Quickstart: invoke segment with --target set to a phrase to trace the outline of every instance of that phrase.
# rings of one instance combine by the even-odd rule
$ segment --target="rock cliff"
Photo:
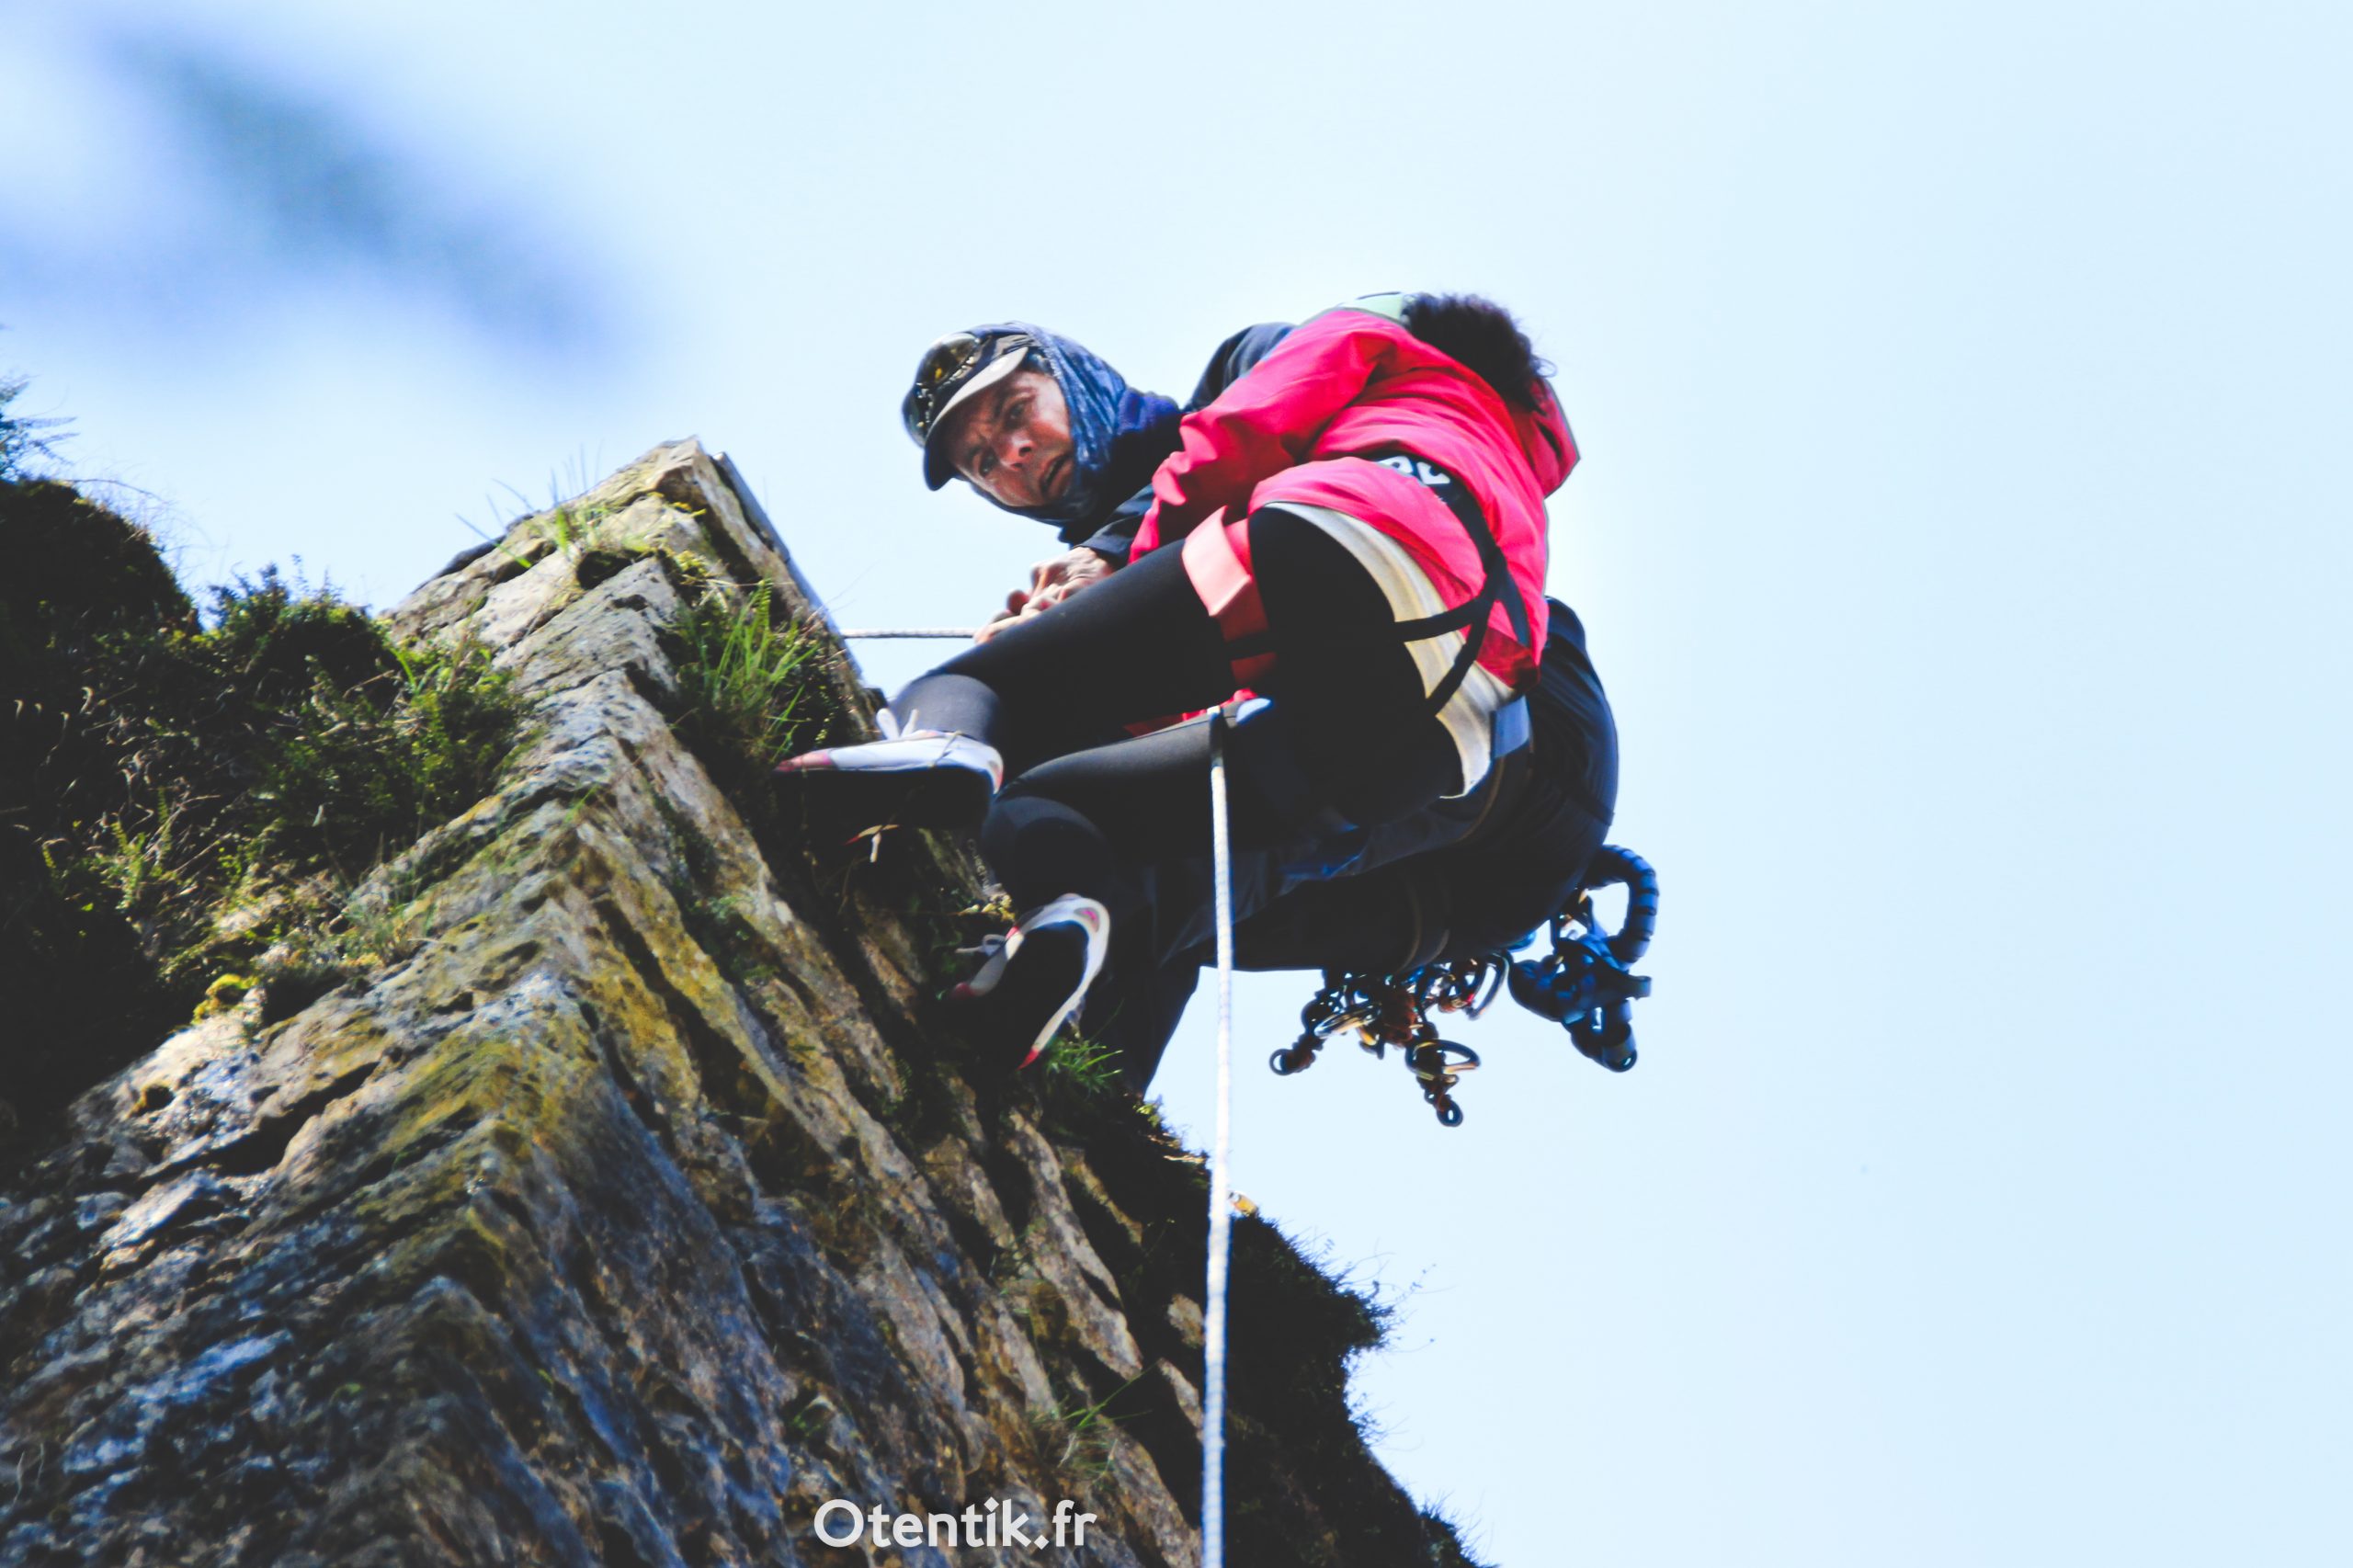
[[[1197,1559],[1202,1167],[1074,1051],[1032,1084],[972,1075],[936,1000],[986,891],[960,845],[893,833],[882,847],[812,845],[756,789],[763,746],[865,727],[872,708],[776,534],[730,465],[690,442],[668,446],[438,574],[385,618],[404,648],[488,661],[518,715],[487,794],[344,883],[307,949],[292,915],[248,971],[188,980],[205,998],[187,1028],[126,1043],[51,1117],[26,1116],[0,1213],[0,1563],[1185,1563]],[[1236,1563],[1461,1562],[1453,1533],[1406,1498],[1364,1449],[1347,1405],[1346,1362],[1379,1338],[1381,1309],[1327,1278],[1260,1220],[1238,1226],[1229,1540]],[[1065,1496],[1097,1518],[1083,1545],[987,1549],[820,1544],[812,1524],[828,1498],[913,1515],[1018,1506],[1039,1522]],[[30,994],[0,998],[0,1023],[47,1016]],[[210,954],[257,918],[213,912]]]

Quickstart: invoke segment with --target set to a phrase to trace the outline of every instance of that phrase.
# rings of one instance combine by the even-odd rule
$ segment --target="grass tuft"
[[[699,756],[733,757],[759,772],[815,743],[835,714],[822,676],[825,649],[818,638],[776,608],[770,585],[762,582],[746,589],[711,590],[690,603],[672,630],[677,644],[676,665],[685,703],[676,728]]]
[[[1055,1038],[1038,1063],[1040,1096],[1051,1110],[1071,1112],[1105,1109],[1122,1095],[1123,1082],[1117,1049],[1066,1028]]]
[[[29,460],[56,460],[55,444],[71,437],[63,434],[43,435],[44,431],[57,430],[71,422],[67,419],[11,414],[8,410],[29,384],[22,376],[0,375],[0,482],[15,481],[27,476]]]
[[[1113,1459],[1112,1430],[1124,1417],[1111,1414],[1110,1406],[1139,1381],[1140,1378],[1131,1378],[1102,1399],[1091,1402],[1076,1401],[1055,1406],[1034,1420],[1033,1426],[1056,1449],[1051,1461],[1056,1469],[1075,1479],[1098,1481],[1110,1472]]]

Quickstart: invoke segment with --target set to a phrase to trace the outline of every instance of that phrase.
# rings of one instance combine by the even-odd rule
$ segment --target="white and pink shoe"
[[[801,792],[813,802],[858,815],[876,825],[975,828],[1003,781],[1004,763],[996,749],[967,734],[918,729],[903,731],[881,740],[803,753],[778,764],[774,772],[779,786]]]
[[[951,999],[971,1007],[968,1028],[984,1054],[1018,1071],[1030,1065],[1081,1004],[1102,968],[1108,948],[1109,915],[1102,903],[1075,894],[1065,894],[1024,915],[1004,938],[992,938],[988,958],[978,974],[952,989]]]

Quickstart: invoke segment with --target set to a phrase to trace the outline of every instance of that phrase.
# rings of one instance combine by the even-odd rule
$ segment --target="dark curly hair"
[[[1527,410],[1538,406],[1535,381],[1551,374],[1552,367],[1536,355],[1531,342],[1506,309],[1476,294],[1415,294],[1403,308],[1404,324],[1415,335],[1478,373],[1509,403]]]

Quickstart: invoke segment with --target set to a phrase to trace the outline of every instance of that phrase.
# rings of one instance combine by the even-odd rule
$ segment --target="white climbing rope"
[[[1211,710],[1210,778],[1218,983],[1217,1079],[1214,1142],[1211,1164],[1210,1223],[1204,1330],[1203,1453],[1201,1526],[1203,1568],[1222,1568],[1224,1559],[1222,1491],[1224,1449],[1226,1301],[1232,1221],[1230,1174],[1232,1073],[1232,983],[1233,955],[1229,816],[1223,745],[1224,709]]]
[[[976,634],[977,628],[885,628],[841,631],[836,634],[843,640],[938,639],[972,640]]]

